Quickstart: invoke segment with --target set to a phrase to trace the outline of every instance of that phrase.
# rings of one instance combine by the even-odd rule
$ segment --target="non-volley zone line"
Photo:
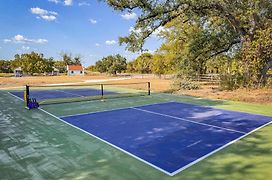
[[[180,120],[196,124],[200,125],[205,126],[211,127],[224,130],[238,133],[242,134],[246,134],[246,132],[236,130],[228,128],[226,128],[218,126],[208,124],[204,123],[202,123],[186,119],[182,118],[169,115],[155,112],[147,110],[142,109],[138,107],[133,107],[131,108],[139,111],[142,111],[147,113],[154,114],[161,116],[167,117]]]

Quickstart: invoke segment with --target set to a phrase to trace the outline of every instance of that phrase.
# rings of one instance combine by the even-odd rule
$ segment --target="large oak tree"
[[[210,59],[223,54],[230,54],[237,57],[241,63],[241,67],[244,79],[244,84],[263,85],[266,83],[268,70],[272,68],[272,4],[272,0],[103,0],[116,10],[125,12],[134,10],[140,13],[133,30],[127,37],[120,37],[120,43],[127,43],[127,49],[133,51],[138,51],[142,49],[146,39],[159,28],[167,26],[167,24],[174,21],[180,23],[181,30],[186,30],[186,23],[190,22],[192,24],[199,23],[206,33],[203,33],[196,42],[193,53],[190,57],[196,60],[203,59]],[[208,45],[203,47],[203,44]]]

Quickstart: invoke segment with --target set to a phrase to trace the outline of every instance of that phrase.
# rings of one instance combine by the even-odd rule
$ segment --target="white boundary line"
[[[224,145],[205,155],[194,161],[179,169],[172,173],[171,174],[170,172],[171,176],[173,176],[186,169],[203,160],[214,154],[223,149],[229,146],[251,134],[271,124],[272,124],[272,121],[269,122],[259,127],[244,135]]]
[[[184,170],[205,159],[223,149],[246,137],[259,130],[271,124],[272,124],[272,121],[269,122],[255,129],[248,133],[243,135],[236,139],[222,146],[207,154],[188,164],[177,170],[172,173],[170,173],[148,162],[126,151],[117,146],[114,145],[92,134],[73,125],[68,123],[60,118],[40,108],[38,109],[49,115],[59,120],[64,123],[69,125],[99,140],[131,156],[137,159],[164,173],[170,176],[174,176]],[[23,101],[22,99],[8,92],[11,95],[17,98],[22,101]],[[155,103],[158,104],[160,103]],[[173,100],[172,102],[174,102]],[[113,111],[112,109],[111,111]]]
[[[168,172],[152,164],[129,152],[128,152],[125,150],[103,139],[99,138],[99,137],[84,130],[67,122],[56,116],[52,114],[41,108],[38,109],[49,115],[63,122],[64,123],[69,125],[89,135],[109,145],[129,155],[146,164],[151,166],[156,169],[170,176],[172,176],[171,173]]]
[[[25,101],[23,99],[15,95],[10,92],[7,93],[14,97],[22,101]]]
[[[117,110],[123,110],[133,108],[147,106],[159,104],[165,104],[170,103],[169,101],[167,102],[160,102],[149,104],[134,106],[125,107],[113,109],[104,110],[100,111],[97,111],[85,113],[74,114],[70,115],[60,116],[60,118],[70,117],[84,115],[94,114],[102,112],[109,112]]]
[[[176,119],[192,123],[204,126],[212,127],[214,128],[221,129],[229,131],[238,133],[242,134],[246,134],[246,132],[240,131],[239,131],[232,129],[222,127],[208,124],[204,123],[202,123],[194,121],[188,120],[184,118],[177,117],[165,114],[155,112],[146,110],[139,108],[132,107],[131,109],[132,109],[145,112],[147,113],[154,114],[161,116],[167,117],[169,118]]]

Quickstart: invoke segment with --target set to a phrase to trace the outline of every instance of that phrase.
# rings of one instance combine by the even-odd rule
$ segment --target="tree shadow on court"
[[[250,113],[255,114],[261,114],[265,115],[272,116],[272,105],[257,104],[234,101],[219,100],[211,99],[207,99],[199,97],[188,96],[182,95],[178,95],[163,93],[154,93],[152,94],[153,98],[157,98],[161,100],[168,101],[173,101],[177,102],[193,104],[198,105],[213,107],[220,108],[228,110],[232,110],[237,111]]]
[[[216,179],[268,179],[272,176],[271,167],[272,169],[272,127],[271,125],[245,138],[222,150],[206,159],[191,167],[177,175],[176,179],[201,179],[205,180]]]

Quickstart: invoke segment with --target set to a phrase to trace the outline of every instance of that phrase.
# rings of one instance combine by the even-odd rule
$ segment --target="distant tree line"
[[[96,71],[102,73],[106,73],[110,74],[115,75],[118,73],[126,72],[131,73],[149,74],[152,73],[158,75],[174,73],[176,72],[175,66],[175,62],[171,62],[165,59],[165,57],[161,54],[155,54],[153,55],[149,53],[143,53],[133,61],[127,62],[126,58],[125,58],[118,54],[116,55],[112,55],[105,57],[100,60],[99,60],[93,65],[88,67],[87,70],[92,71]]]
[[[36,74],[49,73],[53,71],[53,67],[58,69],[60,73],[62,73],[66,72],[66,66],[69,65],[81,65],[81,58],[80,56],[72,57],[72,55],[67,53],[63,53],[62,56],[62,60],[55,60],[52,58],[45,58],[43,54],[42,53],[30,52],[32,53],[17,54],[15,55],[13,60],[0,60],[0,73],[12,73],[14,69],[21,67],[23,72],[31,75]]]
[[[118,54],[116,55],[112,55],[105,57],[100,60],[96,62],[94,69],[99,72],[101,73],[105,73],[106,72],[110,74],[116,75],[118,73],[124,72],[126,69],[127,64],[126,59],[127,58],[122,57],[122,56]]]

